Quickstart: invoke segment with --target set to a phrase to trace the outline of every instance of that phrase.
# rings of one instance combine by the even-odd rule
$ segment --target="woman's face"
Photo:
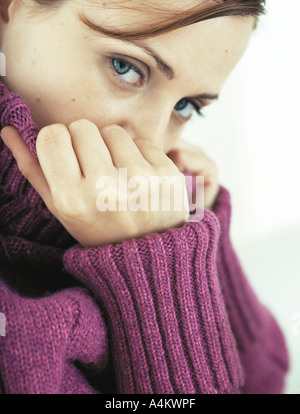
[[[124,128],[134,138],[145,138],[167,153],[180,136],[183,128],[195,109],[211,104],[217,97],[225,80],[245,50],[253,28],[253,18],[225,17],[208,20],[149,39],[131,42],[107,37],[86,25],[79,19],[78,12],[83,12],[90,21],[97,25],[109,22],[119,29],[133,25],[142,26],[141,15],[127,12],[125,17],[118,9],[110,10],[100,2],[82,2],[68,1],[56,10],[32,15],[21,2],[13,1],[9,9],[9,22],[1,21],[1,50],[6,56],[6,78],[2,79],[10,89],[22,95],[29,105],[35,122],[41,127],[55,123],[69,124],[75,120],[85,118],[95,123],[100,130],[106,125],[116,124]]]

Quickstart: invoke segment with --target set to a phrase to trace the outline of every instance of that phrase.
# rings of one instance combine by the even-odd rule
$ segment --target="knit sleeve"
[[[254,394],[261,393],[265,394],[269,393],[275,394],[284,392],[285,379],[289,364],[287,349],[283,335],[275,319],[264,305],[260,303],[249,283],[238,259],[230,239],[230,226],[231,210],[230,193],[222,186],[213,210],[219,220],[221,227],[217,257],[217,268],[223,294],[231,325],[238,345],[241,361],[245,374],[245,384],[242,392]]]
[[[198,393],[238,393],[243,380],[239,358],[234,338],[228,321],[216,271],[216,249],[219,232],[219,224],[213,213],[206,211],[202,221],[185,223],[182,227],[169,229],[163,233],[154,233],[139,239],[125,240],[119,243],[90,248],[75,245],[66,251],[63,258],[65,269],[74,275],[90,289],[96,297],[106,318],[118,393],[136,394],[141,393],[181,394]]]
[[[106,328],[101,314],[98,307],[83,288],[74,288],[65,290],[43,297],[36,298],[24,297],[4,283],[0,277],[0,309],[5,317],[6,332],[4,336],[0,336],[0,393],[11,394],[95,394],[96,390],[90,385],[75,363],[88,367],[91,372],[101,373],[106,368],[108,356]]]

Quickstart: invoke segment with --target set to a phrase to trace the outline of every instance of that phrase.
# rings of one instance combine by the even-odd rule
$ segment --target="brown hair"
[[[197,5],[186,10],[170,10],[170,7],[164,8],[161,4],[157,5],[148,0],[147,5],[141,9],[135,4],[130,5],[130,3],[136,3],[136,0],[127,0],[125,5],[124,2],[108,0],[105,6],[109,9],[118,9],[124,12],[125,10],[143,13],[146,7],[149,14],[149,19],[141,24],[139,28],[129,28],[124,31],[113,28],[108,28],[101,26],[102,33],[110,37],[121,38],[125,40],[136,39],[149,38],[202,21],[225,16],[254,16],[256,23],[259,16],[265,13],[265,0],[212,0],[202,1]],[[70,0],[35,0],[35,2],[43,6],[59,6],[59,4]],[[85,15],[81,14],[80,19],[87,25],[92,28],[95,26]]]

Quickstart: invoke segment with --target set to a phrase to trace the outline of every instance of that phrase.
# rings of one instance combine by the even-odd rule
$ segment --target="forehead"
[[[177,29],[173,29],[166,33],[143,39],[143,44],[156,51],[173,70],[176,76],[186,81],[194,82],[195,78],[199,79],[205,76],[206,82],[213,82],[219,91],[224,81],[242,55],[247,45],[253,29],[254,18],[250,17],[232,16],[230,17],[222,17],[206,20]],[[142,8],[137,6],[132,10],[132,3],[139,5],[144,2],[140,1],[128,2],[129,7],[121,7],[118,0],[106,6],[102,5],[99,9],[99,1],[97,7],[84,7],[84,15],[93,25],[98,26],[100,30],[96,34],[101,37],[101,27],[128,33],[128,27],[141,30],[149,21],[149,9],[151,14],[152,7],[155,2],[151,2],[152,6]],[[181,10],[185,4],[187,11],[194,2],[185,1],[176,3],[176,11],[181,3]],[[191,78],[187,80],[187,71]],[[157,14],[151,18],[157,19]],[[162,2],[166,7],[167,2]],[[82,11],[78,10],[79,16]],[[119,6],[114,8],[114,4]]]
[[[228,17],[221,17],[201,22],[172,31],[163,35],[148,39],[148,43],[164,57],[171,67],[175,68],[175,72],[178,77],[187,82],[190,82],[191,86],[195,88],[203,83],[203,88],[206,85],[213,85],[214,93],[219,93],[224,82],[239,60],[245,51],[251,35],[253,22],[252,18]]]
[[[236,64],[246,48],[252,32],[252,18],[230,17],[219,17],[190,25],[182,28],[177,29],[163,35],[147,39],[152,46],[163,51],[164,56],[168,57],[171,62],[173,58],[180,57],[180,62],[194,62],[198,67],[202,66],[206,63],[211,67],[219,71],[223,68],[226,71]]]
[[[93,16],[97,19],[98,23],[107,27],[114,28],[117,24],[117,29],[126,32],[130,26],[130,31],[134,31],[143,28],[146,32],[154,23],[155,27],[172,25],[172,23],[188,18],[189,20],[193,16],[198,16],[201,14],[201,19],[207,18],[220,7],[220,0],[182,0],[178,1],[170,0],[128,0],[124,1],[120,0],[86,0],[82,1],[68,3],[68,7],[76,8],[79,13],[83,13],[89,16]]]

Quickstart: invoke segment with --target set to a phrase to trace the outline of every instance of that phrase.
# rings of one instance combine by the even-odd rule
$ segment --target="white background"
[[[291,368],[287,381],[286,394],[300,394],[300,193],[299,189],[300,177],[300,37],[300,0],[267,0],[268,14],[263,17],[258,28],[254,34],[247,51],[225,84],[219,101],[210,108],[205,109],[205,119],[193,120],[186,130],[185,135],[189,141],[202,147],[210,157],[214,159],[219,167],[220,181],[230,191],[233,206],[231,232],[233,242],[244,269],[257,293],[258,297],[270,308],[284,331],[290,352]]]

